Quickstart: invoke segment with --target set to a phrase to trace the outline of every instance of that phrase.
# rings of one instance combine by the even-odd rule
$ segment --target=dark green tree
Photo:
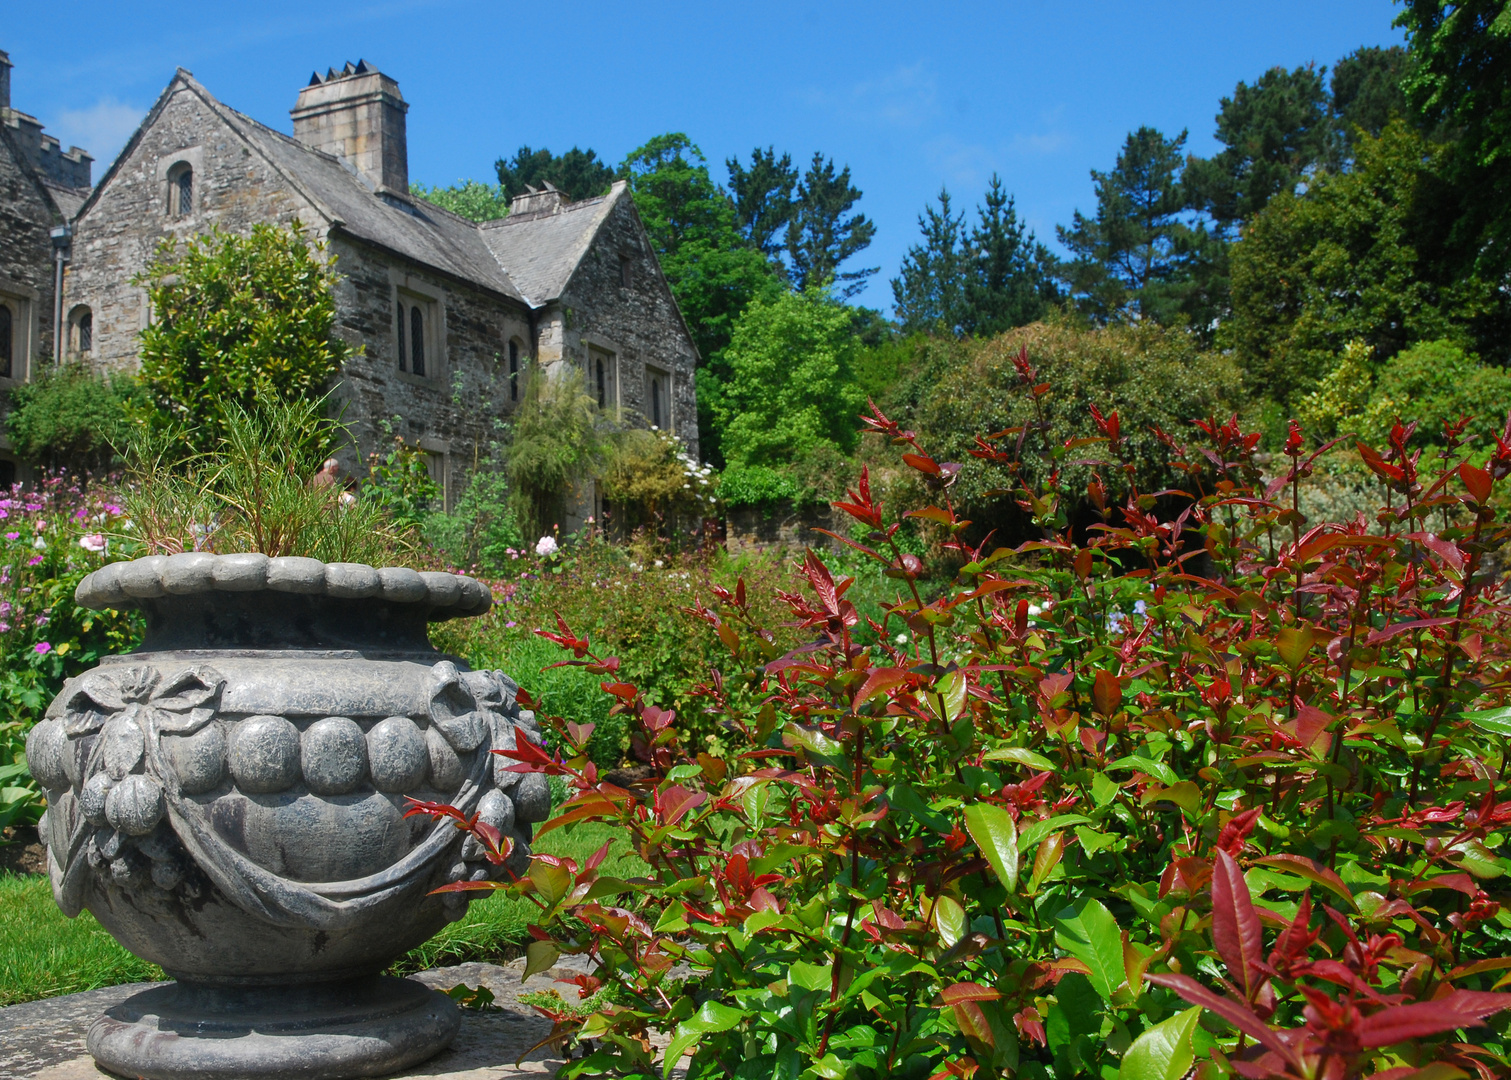
[[[1357,131],[1377,138],[1390,120],[1407,115],[1408,107],[1403,83],[1409,60],[1406,50],[1399,46],[1387,48],[1373,46],[1359,48],[1337,62],[1332,72],[1330,114],[1334,127],[1333,167],[1338,167],[1354,160]]]
[[[969,241],[969,264],[965,287],[967,314],[965,330],[973,336],[986,337],[1038,320],[1059,297],[1055,281],[1056,260],[1017,217],[1013,197],[1006,192],[998,175],[993,174]]]
[[[749,243],[775,262],[779,260],[785,248],[787,226],[795,212],[794,197],[800,175],[789,154],[776,155],[772,146],[765,149],[754,148],[748,169],[736,156],[726,160],[730,180],[729,190],[735,204],[738,225]]]
[[[630,154],[619,169],[627,181],[670,286],[700,352],[697,386],[701,451],[707,460],[720,463],[719,433],[714,423],[714,407],[728,373],[722,358],[736,320],[754,298],[778,295],[784,287],[769,261],[740,231],[734,202],[710,177],[705,157],[684,133],[671,133],[654,138]]]
[[[964,212],[954,213],[948,189],[941,188],[937,206],[927,206],[917,219],[923,241],[910,247],[904,257],[898,277],[891,281],[895,315],[905,333],[942,331],[957,335],[963,332],[965,317],[965,280],[969,254]]]
[[[1230,236],[1241,222],[1249,220],[1279,191],[1293,191],[1306,173],[1328,159],[1332,134],[1323,69],[1306,66],[1289,71],[1278,66],[1264,73],[1252,86],[1240,81],[1232,98],[1223,98],[1216,119],[1216,137],[1225,148],[1210,159],[1191,158],[1182,177],[1191,205],[1210,214],[1222,234]]]
[[[582,150],[575,146],[563,155],[555,156],[546,148],[536,149],[522,145],[511,159],[500,158],[495,164],[499,184],[508,200],[526,191],[527,186],[539,188],[548,181],[573,201],[594,197],[607,193],[615,173],[608,164],[599,160],[594,150]]]
[[[948,190],[941,189],[937,207],[928,206],[918,219],[923,242],[913,245],[904,257],[899,276],[891,281],[895,312],[904,333],[943,332],[959,336],[987,336],[1038,320],[1057,297],[1053,257],[1017,217],[1013,200],[994,173],[983,204],[977,207],[977,223],[967,230],[965,213],[954,214]]]
[[[1403,0],[1403,9],[1395,22],[1406,29],[1412,61],[1403,81],[1409,102],[1428,125],[1443,125],[1451,139],[1443,166],[1451,184],[1456,213],[1447,237],[1445,256],[1459,265],[1461,272],[1502,280],[1511,270],[1511,0]]]
[[[876,226],[862,214],[850,212],[863,193],[852,185],[849,166],[837,172],[832,159],[816,152],[797,189],[795,211],[787,225],[786,250],[794,283],[800,291],[833,280],[844,297],[853,296],[879,268],[844,271],[840,266],[870,245]]]
[[[1056,233],[1075,258],[1061,265],[1060,275],[1078,310],[1096,321],[1107,322],[1128,318],[1153,320],[1163,323],[1186,319],[1203,326],[1207,320],[1212,240],[1205,230],[1190,223],[1188,198],[1181,182],[1186,131],[1171,139],[1147,125],[1129,134],[1111,172],[1091,171],[1098,203],[1095,217],[1089,218],[1076,211],[1070,227],[1059,226]]]

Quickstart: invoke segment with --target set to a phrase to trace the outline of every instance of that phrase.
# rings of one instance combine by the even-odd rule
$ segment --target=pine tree
[[[917,219],[924,241],[910,247],[903,259],[899,276],[891,281],[895,315],[905,332],[945,332],[957,335],[962,332],[965,301],[965,266],[969,260],[968,239],[964,225],[965,213],[953,214],[949,191],[942,187],[938,197],[938,208],[929,205]]]
[[[779,260],[785,248],[786,229],[795,212],[794,195],[798,182],[798,172],[787,152],[777,158],[772,146],[763,151],[759,147],[752,150],[750,168],[745,168],[736,156],[726,160],[730,179],[729,190],[735,204],[738,224],[749,243],[775,262]]]
[[[1232,98],[1223,98],[1217,118],[1216,138],[1226,147],[1211,159],[1192,158],[1185,169],[1184,182],[1193,206],[1208,213],[1225,236],[1234,235],[1239,224],[1250,219],[1280,191],[1294,191],[1305,174],[1329,158],[1333,130],[1327,114],[1328,97],[1323,79],[1326,69],[1307,66],[1288,71],[1278,66],[1264,73],[1252,86],[1240,81]]]
[[[978,207],[979,223],[973,228],[969,242],[969,265],[965,285],[966,314],[963,321],[965,333],[984,338],[1038,320],[1059,297],[1054,278],[1056,260],[1017,217],[1013,197],[1005,191],[999,176],[994,173],[985,196],[985,205]]]
[[[866,280],[880,268],[840,271],[841,264],[869,246],[875,232],[875,225],[861,213],[849,213],[863,193],[852,185],[849,166],[837,173],[832,159],[816,151],[811,163],[798,186],[795,212],[787,224],[786,249],[796,287],[801,291],[833,279],[843,296],[850,297],[864,288]]]
[[[494,164],[500,185],[509,200],[525,191],[527,186],[539,188],[548,181],[573,202],[607,193],[614,176],[613,168],[598,159],[594,150],[582,150],[575,146],[565,154],[558,157],[545,148],[536,150],[522,145],[511,160],[500,159]]]
[[[1061,276],[1078,308],[1093,319],[1105,322],[1125,318],[1176,321],[1193,313],[1182,310],[1204,255],[1210,251],[1210,237],[1187,223],[1188,199],[1181,182],[1182,154],[1187,132],[1168,140],[1159,130],[1145,126],[1128,136],[1111,172],[1091,171],[1098,203],[1094,219],[1075,212],[1070,228],[1058,227],[1059,239],[1076,257],[1061,266]]]

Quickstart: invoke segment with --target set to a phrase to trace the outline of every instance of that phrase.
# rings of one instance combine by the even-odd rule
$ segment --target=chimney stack
[[[526,184],[526,190],[512,199],[509,205],[509,215],[512,220],[526,215],[535,216],[545,216],[560,213],[566,204],[565,195],[549,181],[543,181],[543,188],[538,190],[530,185]]]
[[[0,50],[0,114],[11,107],[11,69],[13,65],[5,51]]]
[[[395,80],[359,61],[355,66],[349,62],[341,69],[329,69],[325,77],[315,73],[291,110],[295,138],[313,148],[343,157],[380,193],[409,197],[407,162],[406,116],[408,107]]]

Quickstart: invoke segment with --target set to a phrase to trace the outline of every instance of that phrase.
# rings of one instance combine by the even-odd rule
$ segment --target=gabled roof
[[[627,197],[627,182],[617,180],[606,195],[573,203],[564,203],[555,209],[515,215],[484,223],[480,231],[492,253],[518,287],[534,304],[538,305],[560,297],[600,228],[621,198]]]
[[[560,297],[600,229],[620,200],[629,197],[625,182],[615,182],[607,195],[478,225],[420,198],[408,202],[378,195],[352,166],[339,157],[311,148],[222,104],[185,70],[180,69],[78,213],[86,214],[161,112],[178,84],[189,89],[325,219],[320,223],[454,277],[538,308]]]

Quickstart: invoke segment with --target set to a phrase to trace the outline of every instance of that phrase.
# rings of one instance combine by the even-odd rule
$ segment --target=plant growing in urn
[[[519,871],[528,863],[531,823],[545,819],[551,803],[544,776],[515,774],[492,751],[539,739],[532,713],[518,708],[515,684],[501,672],[477,672],[431,648],[426,623],[484,613],[493,600],[484,584],[458,575],[281,554],[185,550],[106,565],[80,582],[76,601],[85,608],[141,608],[147,626],[142,646],[69,680],[27,740],[28,765],[49,800],[41,828],[56,900],[70,917],[87,908],[127,948],[173,975],[177,983],[138,994],[99,1019],[89,1032],[88,1049],[107,1070],[147,1078],[377,1075],[423,1060],[448,1044],[460,1023],[452,1001],[418,984],[380,975],[389,962],[465,913],[466,893],[431,894],[445,884]],[[406,815],[410,798],[451,802],[516,845],[508,866],[492,864],[475,840],[447,824]],[[214,488],[217,529],[176,533],[190,541],[243,535],[256,516]],[[160,529],[151,545],[173,552],[175,530]],[[316,529],[309,534],[341,546],[341,529]],[[361,514],[333,498],[329,513]]]

